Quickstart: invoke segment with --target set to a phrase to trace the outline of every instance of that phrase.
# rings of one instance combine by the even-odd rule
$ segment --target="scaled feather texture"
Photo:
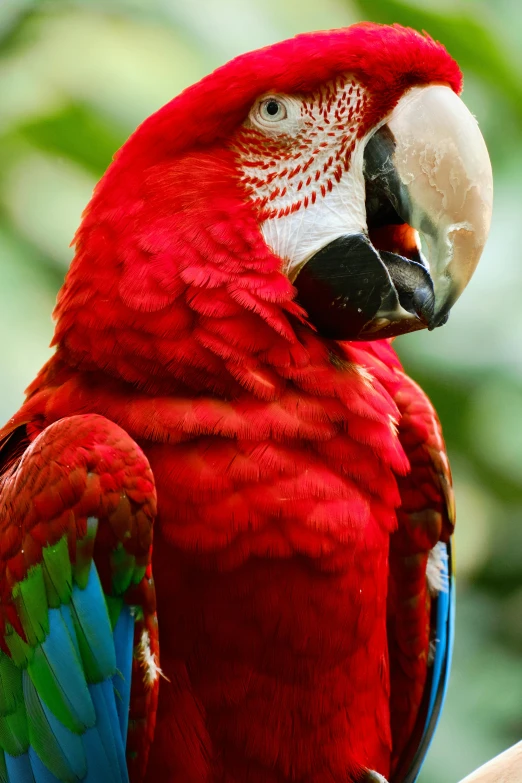
[[[426,572],[431,550],[448,544],[454,521],[449,468],[437,418],[424,393],[406,377],[388,340],[344,343],[322,338],[311,325],[279,258],[266,243],[260,226],[265,205],[253,198],[236,143],[253,101],[267,92],[311,95],[348,73],[368,95],[352,135],[360,139],[387,115],[408,86],[436,82],[461,90],[460,71],[440,44],[407,28],[359,25],[343,30],[308,34],[238,58],[188,89],[144,123],[118,153],[95,192],[75,239],[76,254],[56,304],[55,354],[28,389],[26,402],[0,433],[0,782],[50,781],[211,783],[356,783],[371,769],[397,783],[415,779],[438,714],[447,672],[451,593],[430,593]]]

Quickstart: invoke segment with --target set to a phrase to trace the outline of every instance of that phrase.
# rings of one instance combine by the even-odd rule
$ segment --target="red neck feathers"
[[[58,320],[55,341],[68,362],[84,370],[102,369],[150,391],[208,391],[236,396],[243,387],[263,399],[273,399],[280,385],[276,367],[306,362],[306,351],[299,342],[293,329],[302,312],[293,300],[293,287],[279,270],[281,262],[266,246],[236,178],[232,153],[215,149],[153,166],[133,180],[112,188],[110,179],[102,185],[77,235],[77,254],[58,300],[55,314]]]

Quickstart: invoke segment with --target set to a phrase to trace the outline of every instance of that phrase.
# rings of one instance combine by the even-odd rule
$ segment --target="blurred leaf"
[[[61,276],[54,273],[47,261],[35,248],[17,237],[11,226],[0,215],[0,261],[1,275],[0,296],[0,333],[9,338],[0,340],[0,418],[3,422],[9,418],[22,401],[22,390],[32,381],[36,370],[52,355],[48,347],[53,331],[51,312],[54,305],[56,287],[61,283]]]
[[[47,254],[65,269],[69,264],[72,257],[72,251],[69,246],[80,222],[82,213],[90,198],[97,179],[83,168],[64,158],[44,154],[29,146],[26,155],[22,160],[16,162],[7,172],[2,199],[4,207],[16,229],[43,253]]]
[[[518,419],[522,410],[522,386],[511,381],[506,377],[496,377],[481,385],[474,394],[467,414],[469,431],[473,434],[474,447],[485,464],[499,473],[503,474],[522,488],[522,438],[518,427],[513,426]]]
[[[88,169],[98,176],[107,168],[116,150],[121,146],[127,135],[125,130],[121,130],[109,121],[102,118],[87,106],[77,103],[67,105],[58,113],[48,117],[42,117],[19,127],[19,133],[29,141],[43,150],[67,157]]]
[[[17,33],[22,29],[23,23],[33,12],[33,4],[32,0],[3,0],[0,3],[0,51],[16,44]]]

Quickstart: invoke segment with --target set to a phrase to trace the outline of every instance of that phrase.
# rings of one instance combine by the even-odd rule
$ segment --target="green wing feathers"
[[[122,429],[102,416],[86,415],[60,419],[37,436],[18,460],[10,459],[8,438],[0,459],[0,547],[0,781],[33,780],[37,783],[84,780],[88,783],[128,780],[125,752],[131,693],[132,657],[139,657],[137,631],[156,626],[154,592],[151,570],[152,530],[156,511],[154,481],[148,462],[138,446]],[[156,703],[152,693],[149,706]]]

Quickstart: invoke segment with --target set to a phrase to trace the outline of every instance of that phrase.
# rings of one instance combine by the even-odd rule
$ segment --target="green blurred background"
[[[522,736],[522,305],[522,265],[519,249],[522,212],[522,5],[516,0],[460,2],[453,0],[171,0],[0,0],[0,368],[0,420],[5,422],[21,403],[23,390],[48,356],[53,326],[49,315],[71,257],[69,244],[94,185],[121,144],[139,122],[185,87],[234,55],[304,31],[341,26],[363,19],[409,24],[444,42],[465,72],[464,99],[479,120],[492,156],[496,187],[494,219],[489,244],[472,283],[443,330],[406,336],[397,342],[406,367],[430,394],[442,419],[455,476],[458,513],[457,556],[459,574],[457,644],[447,706],[421,779],[422,783],[452,783]]]

